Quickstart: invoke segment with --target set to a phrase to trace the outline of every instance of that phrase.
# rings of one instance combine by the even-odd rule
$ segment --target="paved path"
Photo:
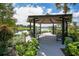
[[[64,48],[64,45],[61,44],[61,41],[56,41],[56,36],[51,34],[52,33],[45,33],[41,35],[39,41],[39,48],[40,48],[38,52],[38,55],[36,56],[64,56],[64,55],[60,48]]]

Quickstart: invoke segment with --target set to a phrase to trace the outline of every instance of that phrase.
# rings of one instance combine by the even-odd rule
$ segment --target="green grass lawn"
[[[29,32],[30,28],[24,27],[17,27],[16,30],[19,31],[28,30]]]

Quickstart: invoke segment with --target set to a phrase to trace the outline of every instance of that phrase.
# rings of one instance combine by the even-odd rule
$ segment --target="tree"
[[[66,14],[69,10],[70,12],[70,7],[67,5],[70,5],[67,3],[57,3],[55,4],[58,9],[63,10],[63,14],[64,12]],[[75,3],[70,3],[70,4],[71,5],[75,5]]]
[[[1,25],[0,28],[0,56],[4,55],[8,55],[9,48],[8,50],[9,46],[12,46],[12,42],[11,45],[9,41],[11,41],[13,36],[13,33],[11,29],[5,25]]]
[[[13,9],[12,4],[8,3],[2,4],[4,3],[0,3],[0,55],[9,55],[9,52],[12,53],[13,45],[12,37],[14,36],[13,28],[15,27],[15,21],[16,20],[12,19],[14,11],[13,13]],[[11,48],[11,49],[10,50],[10,48]]]
[[[65,16],[64,19],[62,21],[62,26],[63,24],[62,29],[62,35],[63,35],[62,37],[63,41],[62,39],[64,45],[65,36],[68,36],[68,21],[67,23]],[[56,3],[56,7],[61,10],[63,10],[64,15],[65,14],[69,11],[70,11],[70,9],[68,5],[68,3],[60,4],[62,3]],[[74,3],[72,4],[72,2],[70,5],[76,5]],[[64,28],[63,29],[63,27],[64,27]]]
[[[13,9],[12,4],[8,3],[2,4],[4,3],[0,3],[0,22],[1,26],[3,24],[5,24],[9,26],[14,26],[15,25],[15,21],[16,20],[12,19],[14,11],[13,13]]]

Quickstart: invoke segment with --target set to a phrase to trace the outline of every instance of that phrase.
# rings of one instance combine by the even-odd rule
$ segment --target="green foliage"
[[[4,55],[5,51],[6,52],[10,42],[9,43],[9,39],[10,41],[13,36],[13,32],[10,30],[11,29],[6,26],[6,25],[2,25],[0,28],[0,55]]]
[[[26,37],[27,36],[30,34],[27,32],[22,32],[22,35]]]
[[[32,41],[28,41],[27,43],[20,43],[16,45],[16,49],[18,53],[18,55],[23,56],[23,55],[26,56],[33,56],[37,54],[38,46],[38,41],[34,38],[33,37]]]
[[[12,38],[13,37],[13,33],[6,25],[2,25],[0,28],[0,41],[4,41],[2,40],[6,41]]]
[[[16,30],[19,31],[27,30],[30,31],[30,28],[24,27],[17,27]]]
[[[6,24],[10,27],[14,27],[15,25],[15,20],[11,19],[7,19],[3,22]]]
[[[13,45],[17,45],[15,44],[20,43],[24,42],[23,37],[22,35],[15,35],[13,38]]]
[[[70,53],[69,48],[68,44],[73,42],[72,38],[68,37],[65,37],[65,53],[66,51],[69,55],[70,54],[69,51]]]
[[[62,33],[60,28],[59,28],[55,30],[56,35],[57,34],[61,34]]]
[[[73,26],[69,26],[68,32],[70,33],[67,35],[72,36],[72,39],[73,37],[74,41],[78,41],[78,37],[77,30],[76,26],[72,25]]]
[[[72,42],[74,43],[69,43],[66,51],[67,53],[68,51],[69,55],[79,56],[79,42]]]
[[[68,4],[70,3],[62,3],[64,4],[60,3],[56,3],[57,10],[58,9],[63,10],[63,14],[64,12],[65,14],[69,11],[71,10],[69,6],[67,5],[77,5],[73,3]]]
[[[12,37],[13,41],[13,45],[16,45],[18,43],[26,42],[26,37],[30,34],[26,32],[22,32],[21,34],[15,34],[13,38]]]
[[[43,30],[45,31],[41,31],[41,33],[46,33],[50,31],[48,30]]]
[[[68,37],[65,37],[65,43],[66,47],[68,44],[73,42],[72,38]]]
[[[18,53],[18,55],[23,56],[25,52],[26,50],[27,52],[27,46],[28,48],[27,43],[19,43],[17,44],[16,45],[16,49]]]
[[[75,42],[71,42],[73,41],[68,38],[66,38],[65,45],[66,43],[65,51],[70,55],[79,56],[79,37],[78,33],[77,28],[75,25],[71,25],[71,27],[70,25],[68,30],[69,32],[69,37],[70,35]]]
[[[3,24],[5,24],[12,27],[13,26],[15,25],[15,21],[16,20],[12,19],[13,15],[13,9],[12,4],[8,3],[3,4],[5,3],[0,3],[0,22],[1,26]]]

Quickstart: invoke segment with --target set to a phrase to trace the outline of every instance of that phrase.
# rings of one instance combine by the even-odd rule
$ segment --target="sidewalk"
[[[52,33],[45,33],[41,35],[39,41],[39,45],[40,49],[39,49],[37,57],[38,56],[64,56],[64,55],[60,48],[64,48],[65,46],[61,44],[61,41],[56,41],[56,36],[51,34]]]

